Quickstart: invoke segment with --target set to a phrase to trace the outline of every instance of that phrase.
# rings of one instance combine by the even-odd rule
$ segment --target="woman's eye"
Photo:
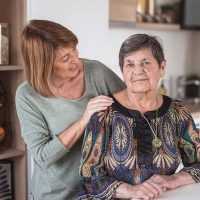
[[[65,58],[61,61],[63,62],[67,62],[69,60],[69,56],[65,56]]]
[[[149,61],[145,61],[144,60],[143,65],[149,65],[151,63]]]
[[[131,64],[127,64],[126,66],[127,68],[131,68],[135,65]]]

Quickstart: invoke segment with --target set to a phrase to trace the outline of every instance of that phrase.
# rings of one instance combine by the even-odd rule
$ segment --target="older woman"
[[[156,37],[151,36],[144,34],[136,34],[125,40],[121,47],[119,55],[119,62],[127,88],[113,95],[114,103],[106,110],[93,115],[86,129],[85,135],[80,170],[81,182],[81,188],[80,199],[98,199],[127,198],[152,199],[157,197],[163,193],[166,189],[174,189],[180,186],[193,183],[200,181],[200,142],[199,133],[195,126],[190,113],[186,106],[180,102],[167,96],[160,95],[157,91],[157,86],[160,79],[165,74],[166,64],[162,47]],[[182,160],[184,167],[179,173],[174,173]]]
[[[70,30],[55,22],[44,20],[31,20],[23,30],[22,39],[22,53],[25,63],[27,80],[18,87],[16,95],[16,106],[22,132],[22,136],[34,160],[34,168],[31,188],[34,200],[67,200],[77,199],[79,188],[78,183],[79,179],[78,175],[78,171],[81,155],[82,135],[91,115],[96,112],[105,109],[113,103],[113,99],[102,95],[110,95],[126,87],[119,77],[104,65],[98,61],[80,58],[76,47],[78,40],[76,36]]]

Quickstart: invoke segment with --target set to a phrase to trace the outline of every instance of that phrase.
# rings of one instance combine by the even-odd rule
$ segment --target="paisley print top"
[[[163,104],[158,110],[157,119],[156,123],[156,111],[149,111],[144,114],[152,127],[156,131],[156,125],[157,123],[157,136],[162,142],[162,146],[158,148],[152,147],[152,141],[155,137],[150,128],[147,122],[141,114],[136,110],[127,109],[114,99],[113,105],[105,111],[94,114],[91,119],[86,129],[84,139],[80,169],[80,180],[81,190],[79,199],[111,199],[116,188],[123,182],[135,185],[143,182],[149,178],[154,174],[170,175],[174,173],[181,161],[184,166],[183,170],[191,174],[191,175],[196,182],[200,182],[200,133],[195,126],[193,120],[189,111],[185,105],[178,101],[163,95]]]

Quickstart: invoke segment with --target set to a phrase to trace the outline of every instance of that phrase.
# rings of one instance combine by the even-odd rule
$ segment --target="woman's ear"
[[[166,60],[162,61],[160,69],[161,71],[161,77],[165,77],[164,76],[166,72],[166,61],[164,61]]]

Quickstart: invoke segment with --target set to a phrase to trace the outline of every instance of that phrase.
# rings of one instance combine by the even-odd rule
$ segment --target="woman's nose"
[[[73,50],[70,54],[70,61],[73,62],[77,60],[78,56],[78,51],[77,50]]]
[[[137,65],[136,63],[133,71],[135,74],[139,74],[143,72],[144,68],[143,64],[139,63]]]

